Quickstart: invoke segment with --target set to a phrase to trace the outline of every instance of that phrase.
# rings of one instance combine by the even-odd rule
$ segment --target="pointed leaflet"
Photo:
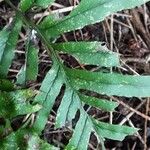
[[[92,119],[93,125],[95,129],[97,135],[99,136],[99,135],[103,137],[103,138],[107,138],[109,139],[122,141],[126,136],[131,135],[132,135],[138,131],[138,129],[134,128],[126,127],[128,126],[114,125],[102,122],[100,122],[94,119]]]
[[[18,115],[22,115],[32,113],[40,110],[41,108],[41,106],[37,104],[35,105],[31,105],[29,101],[31,97],[32,98],[35,94],[36,93],[30,90],[16,90],[18,91],[8,92],[1,92],[0,90],[0,117],[2,117],[10,119],[10,118],[15,117]]]
[[[65,149],[68,150],[87,150],[88,145],[90,136],[92,131],[93,130],[92,125],[89,121],[89,117],[83,112],[81,112],[80,118],[77,124],[76,125],[73,135],[69,143]]]
[[[35,133],[33,133],[26,129],[20,129],[16,132],[12,133],[8,136],[5,138],[1,140],[0,141],[1,148],[4,150],[15,150],[19,149],[24,150],[58,150],[58,148],[54,147],[40,139],[38,135]]]
[[[35,104],[37,102],[43,106],[43,107],[38,113],[37,118],[33,127],[35,131],[36,130],[39,134],[42,131],[47,121],[47,119],[52,108],[56,99],[60,92],[61,88],[62,87],[64,83],[66,83],[64,73],[60,67],[59,64],[58,65],[55,59],[52,67],[48,73],[47,74],[44,80],[40,89],[40,93],[36,96],[35,100]],[[56,127],[60,127],[64,126],[67,121],[71,121],[74,118],[77,111],[80,106],[80,101],[77,94],[76,94],[70,86],[71,85],[66,84],[66,88],[62,101],[57,113],[56,122]]]
[[[62,78],[63,79],[61,72],[60,67],[55,60],[54,63],[52,67],[48,73],[47,74],[44,80],[40,89],[40,92],[36,97],[34,102],[37,103],[37,102],[43,106],[43,108],[38,112],[36,120],[34,124],[33,129],[38,133],[40,133],[44,128],[48,118],[50,112],[53,106],[57,96],[59,95],[61,88],[63,84]]]
[[[94,97],[88,96],[81,94],[79,94],[80,100],[84,102],[84,103],[97,108],[100,109],[107,111],[114,111],[114,109],[119,105],[115,102],[112,102],[111,100],[111,102],[107,100],[103,99],[99,99]]]
[[[27,49],[26,56],[26,80],[28,81],[32,80],[36,80],[38,73],[38,50],[30,40],[29,43],[27,45],[26,51]]]
[[[118,4],[118,0],[82,0],[78,7],[73,10],[69,15],[60,21],[57,21],[56,23],[45,28],[45,33],[47,37],[54,37],[59,35],[65,32],[68,32],[77,29],[79,29],[87,25],[96,23],[105,19],[105,17],[115,12],[120,11],[124,9],[128,9],[133,8],[137,6],[139,6],[149,1],[150,0],[129,0],[131,1],[123,0],[119,1],[119,3]]]
[[[66,69],[67,70],[67,74],[70,78],[70,80],[73,86],[76,90],[83,89],[85,89],[97,92],[101,94],[114,95],[121,96],[134,97],[132,96],[139,97],[148,97],[150,93],[150,76],[139,76],[123,75],[112,73],[110,74],[108,73],[92,72],[80,70]]]
[[[1,47],[0,48],[0,52],[3,51],[3,52],[0,63],[0,76],[2,77],[6,77],[8,72],[8,70],[11,64],[14,57],[14,51],[17,43],[18,37],[22,24],[21,20],[16,16],[9,30],[10,30],[9,36],[7,37],[6,44],[2,43],[5,45]]]
[[[56,123],[56,128],[59,128],[63,126],[74,118],[77,111],[81,106],[81,103],[79,98],[77,94],[70,86],[71,85],[67,85],[65,91],[63,98],[57,112]]]
[[[64,52],[70,54],[76,58],[79,62],[83,64],[97,65],[106,66],[104,67],[118,66],[119,64],[119,58],[117,53],[114,53],[110,51],[105,47],[107,46],[102,46],[102,43],[100,42],[68,42],[64,43],[60,43],[52,44],[52,46],[55,50]]]
[[[23,66],[17,76],[17,81],[16,83],[20,85],[26,85],[24,84],[28,81],[35,81],[37,77],[38,73],[38,50],[34,45],[32,42],[32,41],[29,40],[26,45],[26,59],[25,66]]]
[[[36,103],[37,102],[43,106],[43,107],[38,113],[37,118],[33,127],[35,131],[36,130],[39,133],[43,130],[50,112],[58,95],[59,95],[61,88],[64,85],[62,84],[66,84],[66,87],[62,101],[57,113],[56,122],[56,127],[60,127],[64,126],[67,121],[71,121],[74,118],[77,111],[80,106],[80,101],[77,94],[74,91],[66,82],[64,72],[61,70],[63,70],[59,65],[55,59],[52,67],[48,73],[47,74],[44,80],[40,89],[40,92],[36,97],[34,102]]]

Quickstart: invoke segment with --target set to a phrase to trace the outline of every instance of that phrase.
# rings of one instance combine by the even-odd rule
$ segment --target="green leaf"
[[[32,5],[33,5],[35,0],[21,0],[20,5],[19,3],[20,7],[20,9],[22,12],[26,12],[29,8],[30,9]]]
[[[118,4],[118,0],[87,0],[82,0],[77,8],[74,9],[70,14],[60,21],[57,21],[55,24],[51,25],[50,23],[49,27],[46,27],[45,29],[45,33],[47,37],[54,37],[59,35],[65,32],[68,32],[77,29],[79,29],[87,25],[92,24],[99,22],[103,20],[109,15],[110,15],[115,12],[120,11],[124,9],[128,9],[133,8],[137,6],[139,6],[149,1],[150,0],[131,0],[127,2],[126,0],[121,0]]]
[[[73,136],[70,141],[66,149],[79,149],[86,150],[87,148],[89,139],[92,131],[96,132],[96,133],[101,140],[107,136],[102,136],[99,134],[101,130],[104,130],[101,126],[96,124],[83,109],[83,107],[81,103],[81,101],[85,102],[91,106],[93,106],[104,109],[105,110],[113,110],[117,105],[116,103],[112,102],[107,102],[103,99],[100,103],[99,100],[95,98],[90,97],[79,94],[74,88],[72,83],[68,82],[68,78],[72,80],[72,76],[67,73],[71,70],[63,69],[65,68],[56,61],[58,60],[53,59],[54,64],[53,65],[51,69],[46,76],[39,93],[35,99],[36,104],[37,102],[44,106],[43,107],[39,112],[38,111],[37,118],[33,127],[33,131],[36,131],[39,135],[44,128],[46,123],[46,122],[55,100],[59,94],[60,88],[61,90],[62,85],[66,85],[61,103],[58,109],[56,118],[56,122],[55,126],[58,128],[59,127],[65,126],[65,124],[69,122],[74,118],[77,111],[78,110],[80,110],[80,117],[73,134]],[[123,127],[123,129],[119,126],[112,126],[112,129],[115,130],[116,134],[119,138],[119,135],[122,139],[127,135],[129,135],[136,131],[131,129],[126,128]],[[74,70],[73,75],[78,74],[79,70]],[[81,71],[84,75],[87,71]],[[110,135],[114,133],[114,131],[110,131]],[[117,133],[117,127],[120,128],[118,132],[120,133]],[[77,132],[79,128],[81,132]],[[126,131],[123,130],[128,129],[128,131],[124,132]],[[67,79],[66,77],[67,74]]]
[[[114,53],[110,51],[105,47],[107,46],[102,46],[102,43],[100,42],[68,42],[64,43],[60,43],[52,44],[52,46],[55,50],[64,52],[70,54],[76,58],[80,63],[85,64],[99,65],[107,67],[116,66],[120,65],[119,64],[119,58],[117,53]]]
[[[41,105],[37,104],[35,105],[31,105],[29,101],[35,94],[36,93],[31,90],[16,90],[18,91],[8,92],[0,92],[0,116],[6,118],[8,118],[9,119],[18,115],[22,115],[36,112],[41,109]]]
[[[17,43],[18,37],[18,35],[20,31],[22,25],[22,21],[16,16],[9,30],[11,30],[8,32],[11,32],[7,35],[8,37],[4,39],[5,43],[5,45],[3,41],[3,45],[4,46],[0,47],[0,52],[2,52],[0,64],[0,74],[1,78],[6,78],[8,71],[8,70],[11,65],[12,61],[14,57],[14,51]],[[0,37],[1,39],[2,34],[2,32]]]
[[[54,104],[56,98],[59,94],[62,86],[63,84],[61,78],[62,80],[62,77],[59,65],[58,64],[54,62],[54,63],[51,69],[47,74],[42,84],[40,89],[40,93],[36,96],[34,102],[37,103],[38,103],[43,106],[43,109],[40,110],[37,115],[37,118],[34,124],[33,128],[37,133],[41,133],[41,132],[44,128],[48,118],[50,112]]]
[[[88,96],[86,96],[82,94],[80,94],[80,100],[89,105],[97,108],[100,109],[107,111],[114,111],[114,109],[119,105],[115,102],[111,102],[107,100],[103,99],[99,99],[94,97]]]
[[[11,134],[4,139],[2,140],[0,140],[0,144],[2,149],[5,150],[18,150],[16,149],[21,150],[19,149],[24,150],[58,150],[58,148],[54,147],[40,139],[38,135],[36,133],[30,132],[30,130],[25,129],[21,129],[16,132]]]
[[[66,86],[62,100],[57,112],[56,123],[55,127],[61,127],[63,126],[74,117],[78,109],[80,110],[80,117],[78,122],[76,126],[72,137],[69,143],[65,149],[79,149],[86,150],[87,148],[91,132],[94,131],[97,135],[97,137],[101,139],[106,138],[121,140],[126,136],[134,133],[138,130],[136,129],[126,127],[122,127],[117,125],[109,125],[101,122],[93,121],[83,109],[81,101],[83,101],[92,106],[99,107],[108,110],[114,109],[117,105],[113,103],[108,103],[103,101],[99,104],[98,99],[86,96],[82,96],[78,93],[74,87],[74,82],[71,80],[78,80],[78,78],[81,78],[81,84],[84,79],[91,81],[91,79],[98,81],[102,81],[106,83],[124,83],[120,77],[118,81],[118,77],[123,75],[112,74],[112,77],[117,75],[117,78],[112,78],[112,80],[110,74],[108,79],[107,74],[101,73],[94,73],[87,71],[75,70],[67,69],[59,64],[58,60],[53,60],[54,63],[51,69],[46,76],[44,81],[40,90],[40,94],[36,96],[35,102],[40,103],[44,107],[38,112],[37,118],[33,127],[36,132],[40,133],[44,127],[55,100],[58,95],[62,85],[66,84]],[[133,78],[137,77],[129,78],[124,77],[129,83],[133,83]],[[139,85],[143,80],[136,80],[135,84]],[[99,88],[99,84],[96,84],[95,89]],[[144,84],[150,84],[145,82],[148,80],[144,80]],[[90,84],[87,84],[86,87],[90,87]],[[106,109],[106,103],[109,106]],[[105,80],[105,74],[107,78]],[[79,130],[80,128],[80,132],[78,132]]]
[[[114,140],[122,141],[126,136],[131,135],[132,135],[138,131],[138,129],[125,126],[117,125],[112,125],[108,123],[100,122],[94,119],[92,119],[97,134],[100,135],[104,138],[106,138]]]
[[[26,80],[26,69],[24,65],[23,68],[22,66],[19,72],[16,77],[17,78],[16,85],[20,85],[25,86]]]
[[[38,25],[39,29],[43,29],[47,28],[51,25],[54,25],[59,19],[60,21],[60,15],[58,14],[52,14],[48,16]]]
[[[81,106],[81,102],[79,97],[73,89],[67,84],[64,95],[59,108],[58,109],[56,118],[56,122],[55,127],[58,128],[62,128],[60,127],[65,126],[65,124],[71,121],[75,116],[77,111]]]
[[[31,81],[35,81],[37,77],[38,73],[38,50],[30,40],[29,41],[28,43],[27,41],[26,48],[26,59],[25,66],[22,67],[17,76],[17,80],[16,84],[23,85],[27,84],[26,83],[26,82]]]
[[[70,78],[70,80],[73,86],[76,90],[83,89],[85,89],[97,92],[102,94],[113,95],[121,96],[134,97],[132,96],[139,97],[148,97],[150,93],[150,76],[139,76],[123,75],[112,73],[111,73],[91,72],[87,71],[71,69],[66,69],[67,73],[67,74]]]
[[[80,112],[80,118],[77,124],[76,125],[73,135],[66,148],[66,150],[78,150],[82,149],[83,150],[87,150],[87,148],[89,140],[91,133],[91,132],[95,132],[98,138],[99,136],[101,140],[104,140],[104,138],[108,138],[109,139],[122,141],[127,135],[132,135],[138,131],[138,129],[134,128],[126,127],[128,126],[113,125],[106,123],[98,121],[90,117],[82,110]],[[79,131],[80,128],[80,133]]]
[[[76,127],[73,135],[70,141],[69,142],[69,143],[65,149],[68,150],[87,150],[88,145],[90,137],[92,130],[93,130],[92,125],[89,121],[89,120],[88,116],[84,113],[81,113],[80,118],[77,124],[76,123]]]
[[[42,0],[44,1],[39,0],[35,0],[35,4],[42,7],[46,8],[54,2],[56,0]]]
[[[39,51],[34,45],[32,42],[29,42],[26,49],[27,50],[26,55],[26,80],[28,81],[32,80],[36,80],[38,73],[38,51]]]

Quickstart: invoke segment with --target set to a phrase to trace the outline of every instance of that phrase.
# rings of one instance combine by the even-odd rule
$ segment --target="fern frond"
[[[64,89],[64,93],[62,97],[60,105],[57,111],[55,127],[60,128],[72,122],[78,112],[79,113],[78,120],[74,129],[73,135],[65,149],[68,150],[87,150],[91,133],[94,132],[99,140],[102,142],[102,146],[104,150],[104,142],[105,138],[117,140],[123,140],[127,135],[131,135],[137,132],[137,129],[124,126],[114,125],[99,121],[89,115],[87,111],[83,108],[85,104],[100,109],[108,111],[112,111],[117,107],[117,103],[108,101],[104,99],[100,99],[86,95],[80,90],[96,92],[100,94],[133,97],[133,96],[140,97],[145,97],[150,96],[150,76],[136,76],[124,75],[113,73],[94,72],[83,70],[67,68],[63,63],[59,56],[59,52],[70,54],[77,59],[79,63],[109,67],[115,66],[116,67],[120,65],[118,54],[111,52],[99,42],[78,42],[58,43],[52,44],[49,40],[50,38],[54,38],[66,32],[81,28],[87,25],[102,21],[107,16],[114,12],[135,7],[140,5],[150,0],[132,0],[128,1],[124,0],[118,2],[118,0],[82,0],[78,7],[75,9],[67,16],[62,19],[57,19],[53,16],[46,18],[37,26],[22,13],[24,13],[33,6],[39,6],[46,7],[55,0],[48,0],[42,1],[36,0],[30,1],[26,0],[22,0],[19,6],[19,10],[8,0],[6,0],[20,15],[15,21],[11,29],[4,29],[0,34],[0,82],[2,86],[0,84],[0,90],[1,116],[7,118],[11,118],[19,115],[37,112],[37,115],[34,123],[32,129],[28,129],[24,131],[20,131],[13,133],[1,142],[3,146],[9,149],[15,148],[16,150],[20,144],[20,140],[27,134],[29,141],[25,141],[26,149],[31,149],[31,144],[35,145],[35,147],[40,149],[39,144],[41,141],[36,135],[40,135],[46,124],[50,112],[63,87]],[[5,79],[14,56],[14,51],[18,37],[18,32],[21,29],[22,21],[29,26],[37,31],[37,33],[43,42],[46,49],[49,53],[53,63],[51,68],[44,79],[40,88],[39,92],[36,96],[32,105],[26,102],[26,100],[31,97],[26,92],[29,90],[19,90],[9,91],[15,86],[8,87],[10,83]],[[27,48],[27,53],[26,66],[21,70],[19,80],[23,80],[23,84],[29,80],[35,79],[37,74],[37,51],[29,41]],[[46,145],[42,143],[42,148],[47,149],[51,149]],[[10,107],[8,106],[13,106],[11,112],[5,109]],[[35,59],[33,67],[31,60]],[[8,86],[4,86],[4,82],[8,84]],[[7,99],[8,103],[4,103]]]

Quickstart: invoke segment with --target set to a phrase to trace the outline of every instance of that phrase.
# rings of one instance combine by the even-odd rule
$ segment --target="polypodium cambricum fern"
[[[113,125],[99,121],[91,117],[84,109],[84,104],[108,111],[112,111],[117,107],[117,103],[108,101],[105,99],[100,99],[90,96],[88,96],[79,90],[88,90],[102,94],[131,97],[133,96],[142,97],[146,97],[150,96],[150,76],[139,76],[123,75],[115,73],[93,72],[85,70],[72,69],[65,67],[58,55],[61,52],[69,54],[76,58],[80,63],[85,64],[96,65],[108,67],[119,66],[119,58],[118,54],[111,52],[99,42],[77,42],[55,43],[49,41],[53,39],[57,38],[60,34],[84,27],[84,26],[101,21],[107,16],[114,12],[135,7],[141,5],[150,0],[129,0],[131,1],[123,0],[118,2],[118,0],[82,0],[77,8],[72,11],[69,15],[61,19],[51,15],[47,17],[38,25],[36,25],[26,17],[25,13],[30,10],[33,6],[38,7],[47,7],[55,0],[22,0],[17,8],[8,0],[4,0],[17,12],[14,20],[10,26],[3,29],[0,33],[0,81],[1,99],[0,103],[4,103],[5,99],[7,99],[14,104],[14,109],[12,115],[7,109],[1,112],[0,116],[7,120],[7,124],[10,128],[10,122],[13,116],[20,115],[20,109],[16,106],[19,104],[15,102],[15,91],[20,95],[20,100],[24,98],[21,93],[26,91],[18,90],[8,81],[6,79],[8,71],[14,57],[14,51],[20,29],[23,23],[32,30],[35,30],[43,43],[53,62],[52,68],[50,70],[47,74],[42,84],[38,93],[35,97],[32,104],[26,104],[21,107],[21,114],[25,114],[37,112],[37,115],[34,123],[31,128],[25,129],[23,127],[16,132],[14,132],[1,140],[4,149],[22,149],[22,145],[24,145],[24,149],[58,149],[45,143],[38,138],[45,126],[50,112],[61,89],[65,84],[65,89],[64,94],[57,112],[55,127],[60,128],[64,126],[74,118],[78,110],[80,114],[71,139],[65,149],[69,150],[72,149],[86,150],[87,148],[91,132],[94,132],[97,137],[101,142],[103,149],[105,149],[103,142],[105,138],[117,140],[123,140],[125,136],[134,134],[137,130],[137,129],[125,126]],[[26,43],[26,63],[19,72],[16,83],[24,87],[27,81],[35,80],[37,73],[37,58],[38,51],[30,34]],[[0,132],[5,133],[6,127],[3,127]],[[29,106],[30,110],[25,108]],[[5,104],[1,106],[7,107]],[[24,143],[19,139],[23,139]],[[9,92],[8,96],[5,95]],[[28,98],[27,94],[25,99]]]

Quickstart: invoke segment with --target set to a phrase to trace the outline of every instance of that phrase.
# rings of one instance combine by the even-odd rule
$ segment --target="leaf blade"
[[[101,109],[107,111],[114,111],[114,110],[118,105],[119,104],[115,102],[111,102],[105,99],[99,99],[94,97],[88,96],[81,94],[79,94],[80,100],[84,102],[84,103],[89,105],[90,106],[97,107],[95,108]]]
[[[106,94],[110,96],[113,95],[130,97],[136,96],[134,97],[148,97],[150,92],[150,76],[139,76],[123,75],[112,73],[108,73],[92,72],[74,69],[75,70],[67,69],[66,68],[68,76],[70,76],[72,85],[73,85],[75,89],[79,90],[80,89],[85,89],[103,94]]]
[[[25,86],[27,82],[32,81],[36,81],[38,73],[38,53],[39,49],[35,47],[35,46],[30,39],[29,40],[26,44],[26,59],[24,67],[23,65],[22,67],[17,75],[17,79],[16,84],[19,85]]]
[[[30,9],[33,4],[35,0],[21,0],[20,5],[19,3],[19,8],[20,8],[22,12],[26,12],[29,8]]]
[[[57,112],[55,127],[57,128],[61,128],[61,127],[65,126],[65,124],[69,122],[73,119],[74,119],[75,116],[77,111],[80,107],[81,104],[79,102],[80,100],[78,96],[71,88],[67,87],[64,94],[63,98]]]
[[[39,51],[30,40],[29,42],[26,49],[27,49],[26,56],[26,81],[31,81],[29,80],[33,81],[36,80],[38,73],[38,51]]]
[[[97,133],[103,137],[106,138],[114,140],[122,141],[126,136],[131,135],[132,135],[138,131],[138,129],[137,128],[133,128],[126,126],[117,125],[113,125],[106,123],[98,121],[94,119],[92,119],[93,123],[95,126]]]
[[[70,141],[68,142],[70,143],[66,146],[65,150],[78,150],[82,149],[83,150],[87,150],[89,140],[92,130],[93,130],[91,124],[89,122],[88,117],[85,113],[81,111],[80,118],[77,124],[76,125],[73,135]],[[80,128],[80,133],[79,131]]]
[[[5,47],[4,51],[3,56],[0,63],[0,76],[4,78],[6,78],[8,71],[8,70],[11,65],[12,61],[14,57],[14,52],[18,38],[18,34],[20,31],[22,26],[22,22],[17,15],[16,18],[14,20],[14,24],[9,35],[9,37],[5,46]]]
[[[60,69],[58,65],[58,64],[55,63],[51,69],[47,74],[44,80],[40,89],[40,93],[35,97],[34,103],[38,103],[43,106],[43,109],[40,110],[37,115],[37,118],[33,126],[33,130],[40,134],[40,133],[43,129],[46,124],[47,120],[47,119],[52,108],[54,104],[55,100],[60,92],[60,90],[63,84],[61,78]],[[56,81],[57,78],[57,83]]]
[[[106,67],[119,66],[119,58],[118,54],[110,51],[104,46],[103,47],[101,42],[67,42],[65,43],[60,43],[52,44],[52,46],[55,50],[64,52],[70,54],[76,58],[79,62],[83,64],[98,65],[104,66]]]
[[[56,23],[48,28],[45,29],[45,33],[47,37],[55,37],[65,32],[68,32],[74,30],[79,29],[87,25],[96,23],[101,21],[105,19],[105,17],[117,11],[120,11],[124,9],[130,9],[143,4],[149,1],[150,0],[144,0],[146,1],[140,0],[131,0],[128,2],[125,0],[120,1],[120,3],[118,3],[118,0],[110,0],[112,1],[104,0],[94,0],[85,1],[87,0],[82,0],[78,7],[73,10],[69,15],[60,21],[56,22]]]

